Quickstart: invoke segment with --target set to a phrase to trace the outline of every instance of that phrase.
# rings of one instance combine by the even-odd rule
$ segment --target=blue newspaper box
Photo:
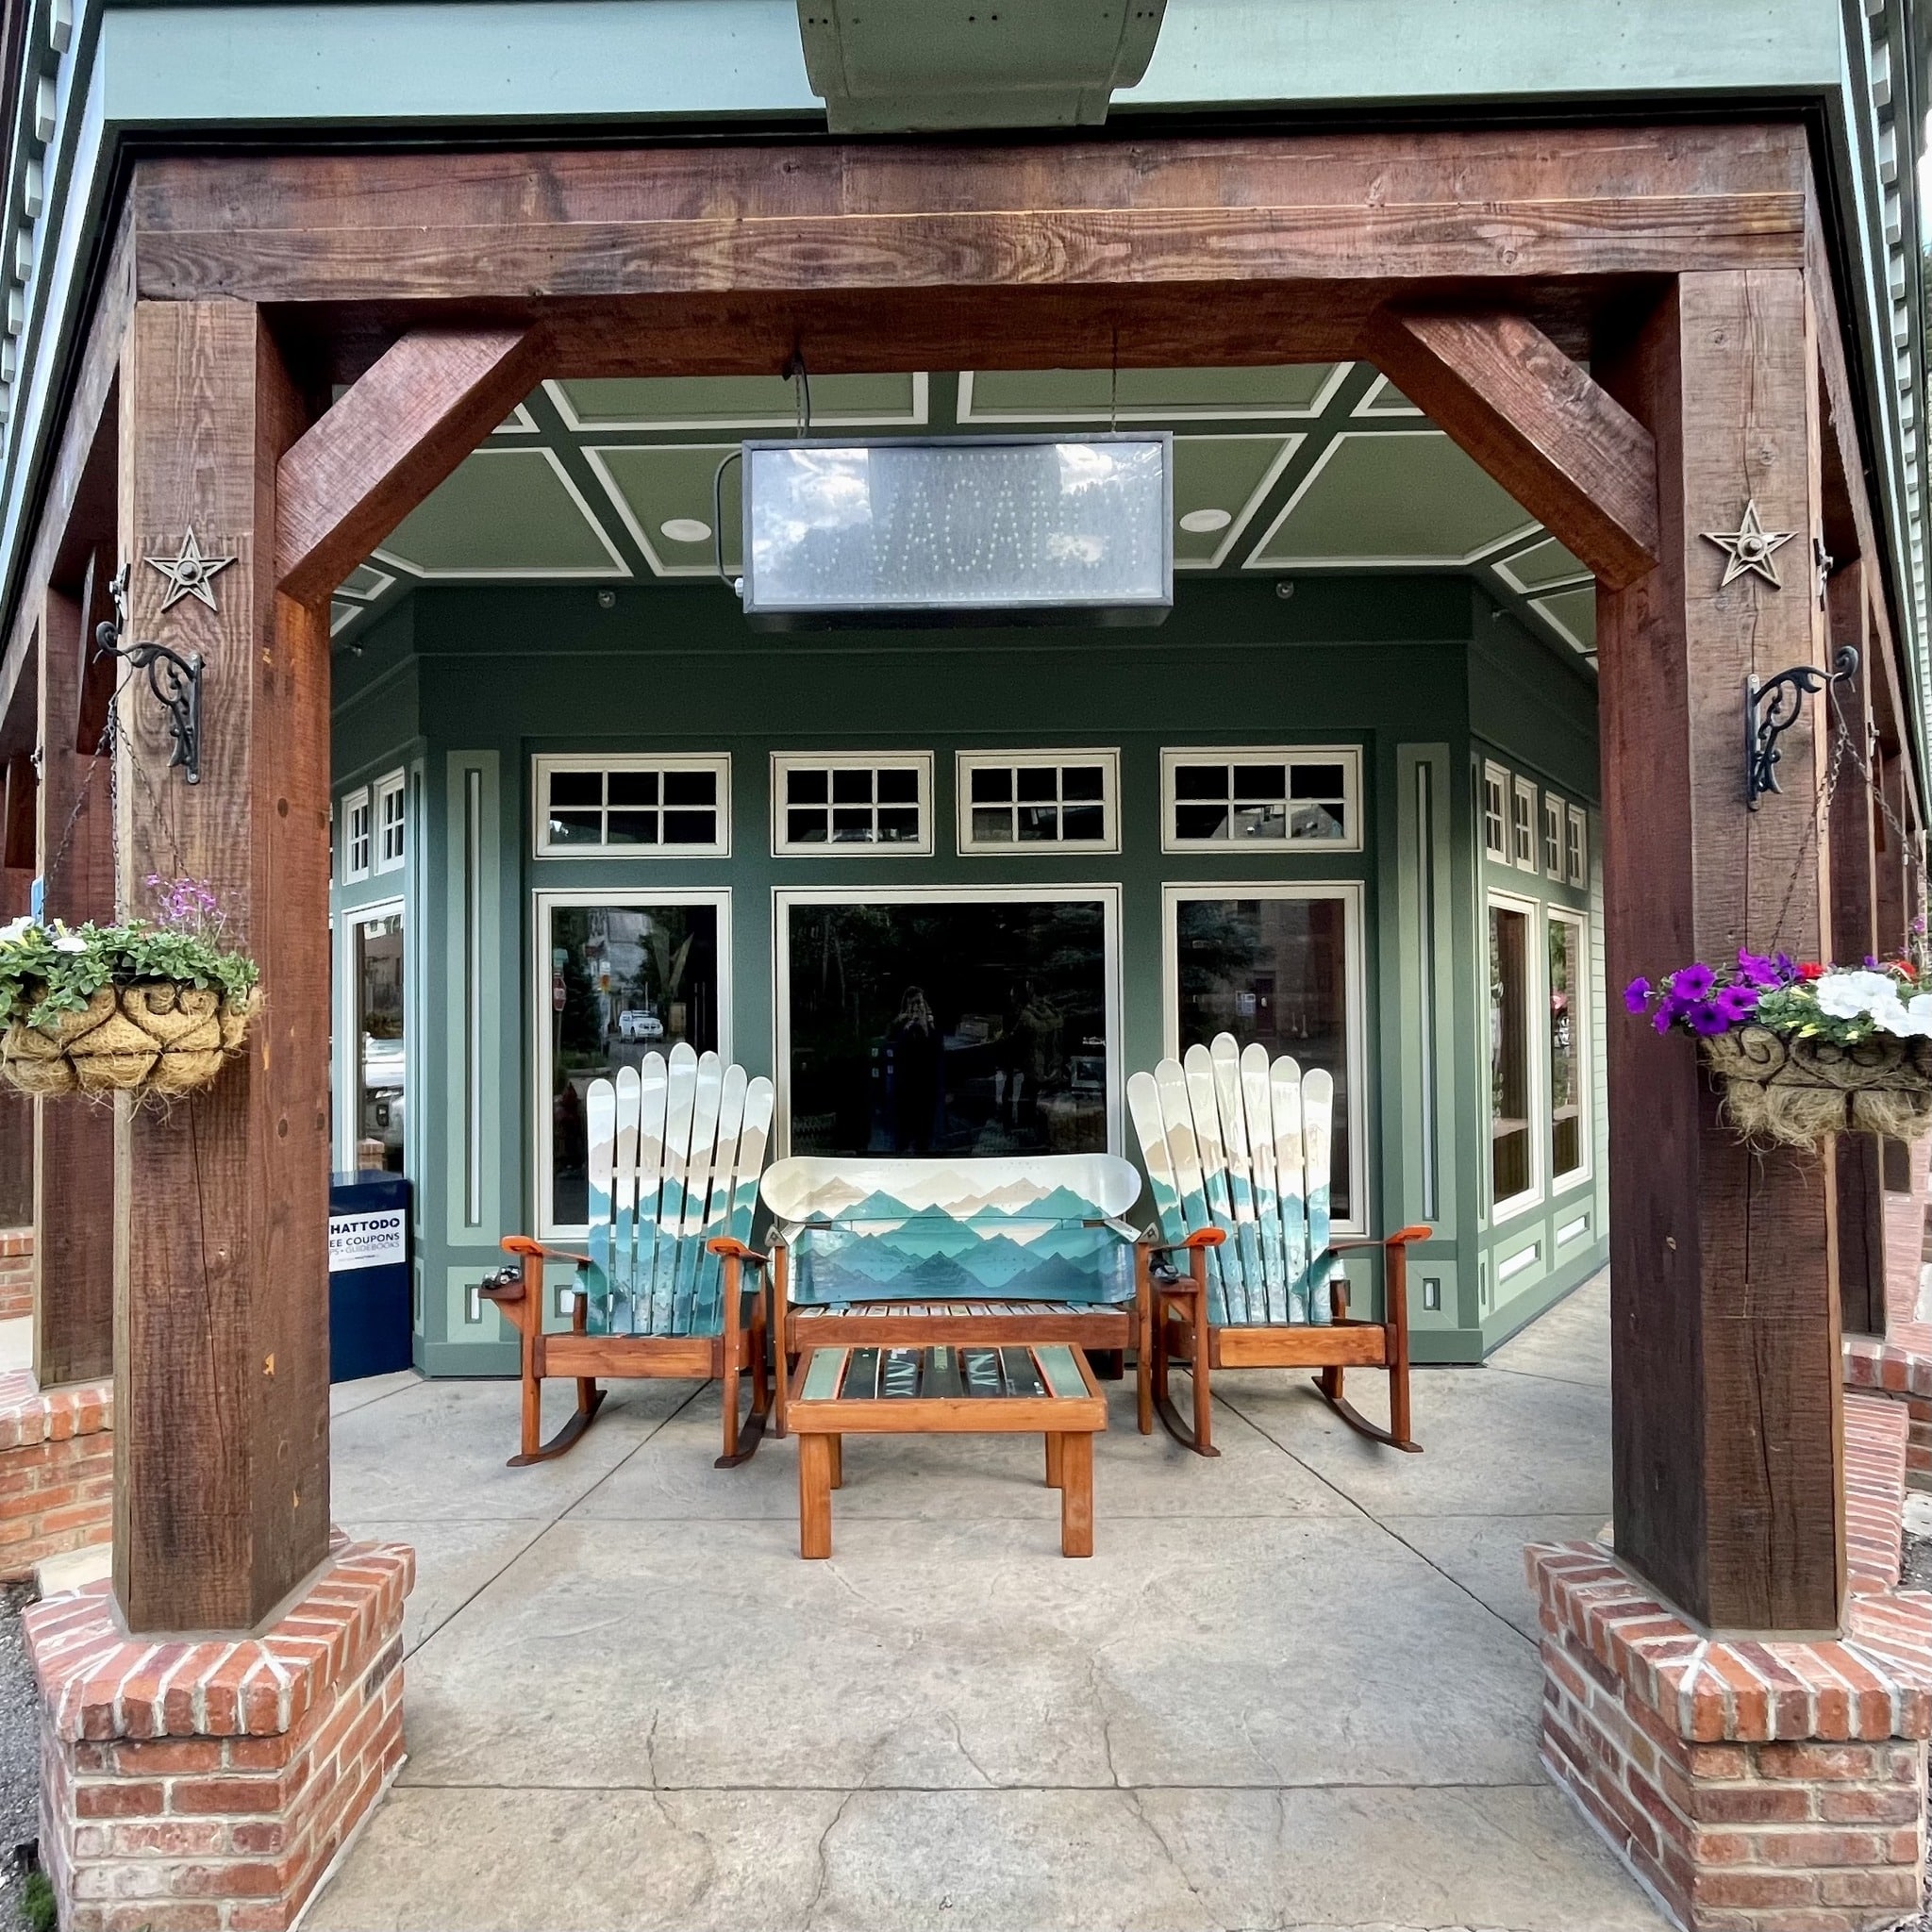
[[[410,1184],[403,1175],[377,1171],[331,1175],[329,1226],[330,1381],[348,1381],[409,1368],[412,1358],[409,1230]]]

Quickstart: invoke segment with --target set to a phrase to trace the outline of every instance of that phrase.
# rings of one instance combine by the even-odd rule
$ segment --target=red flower
[[[1823,976],[1825,969],[1819,962],[1803,962],[1798,969],[1800,977],[1805,980],[1816,980]]]

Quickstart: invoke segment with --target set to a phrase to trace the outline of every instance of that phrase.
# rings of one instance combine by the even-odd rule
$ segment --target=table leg
[[[1064,1557],[1091,1557],[1093,1549],[1092,1493],[1092,1433],[1068,1433],[1058,1438],[1061,1446],[1062,1552]]]
[[[829,1487],[833,1490],[842,1489],[842,1435],[831,1435],[824,1439],[829,1444]]]
[[[1045,1452],[1045,1484],[1051,1488],[1061,1488],[1063,1464],[1063,1438],[1057,1433],[1049,1432],[1044,1435]]]
[[[802,1558],[828,1558],[832,1548],[830,1497],[833,1450],[832,1440],[822,1434],[801,1433],[798,1437],[800,1504],[800,1547]]]

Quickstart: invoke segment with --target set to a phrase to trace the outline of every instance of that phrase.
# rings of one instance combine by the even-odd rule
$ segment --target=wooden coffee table
[[[1046,1482],[1061,1491],[1061,1546],[1064,1557],[1085,1557],[1092,1554],[1092,1437],[1107,1427],[1107,1404],[1080,1350],[1061,1344],[1034,1346],[891,1348],[850,1346],[809,1347],[801,1357],[787,1421],[799,1441],[801,1557],[824,1559],[831,1555],[831,1491],[841,1484],[841,1438],[848,1434],[1041,1433],[1045,1441]]]

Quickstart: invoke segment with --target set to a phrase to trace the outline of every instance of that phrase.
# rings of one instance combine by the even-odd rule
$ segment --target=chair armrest
[[[524,1300],[525,1287],[522,1270],[507,1267],[485,1278],[477,1287],[480,1297],[498,1305],[508,1306]]]
[[[770,1256],[730,1237],[717,1237],[709,1240],[707,1244],[708,1251],[723,1257],[734,1258],[745,1266],[762,1268],[770,1265]]]
[[[1430,1225],[1419,1224],[1404,1227],[1389,1235],[1330,1241],[1329,1253],[1339,1253],[1361,1249],[1396,1247],[1431,1239],[1435,1232]]]
[[[1137,1244],[1144,1246],[1150,1255],[1220,1246],[1226,1241],[1226,1230],[1217,1227],[1208,1227],[1191,1232],[1184,1240],[1177,1241],[1157,1241],[1150,1236],[1142,1237]]]
[[[1120,1217],[1113,1215],[1082,1220],[1081,1225],[1085,1228],[1105,1228],[1113,1232],[1130,1244],[1138,1244],[1142,1238],[1141,1230]]]
[[[504,1251],[520,1257],[538,1257],[569,1262],[580,1270],[588,1270],[592,1264],[590,1257],[549,1247],[529,1238],[521,1236],[508,1236],[502,1239],[500,1245]]]

